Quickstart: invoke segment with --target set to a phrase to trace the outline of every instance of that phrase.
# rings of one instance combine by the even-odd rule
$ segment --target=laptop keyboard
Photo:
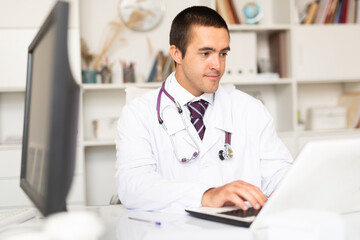
[[[223,214],[232,216],[241,217],[248,217],[257,216],[261,209],[257,210],[253,208],[249,208],[247,211],[241,210],[243,209],[238,209],[229,211],[221,212],[218,214]]]

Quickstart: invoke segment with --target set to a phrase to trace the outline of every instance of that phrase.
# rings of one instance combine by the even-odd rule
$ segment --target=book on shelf
[[[336,9],[338,2],[338,0],[331,0],[329,3],[329,4],[326,10],[326,15],[325,19],[323,23],[326,24],[334,23],[333,22],[333,21],[335,14]]]
[[[147,82],[152,82],[154,81],[157,69],[157,63],[158,59],[157,56],[156,56],[153,63],[149,76],[147,80]]]
[[[322,24],[324,22],[325,18],[325,14],[324,14],[328,5],[328,3],[332,0],[320,0],[319,3],[319,4],[316,16],[314,22],[316,24]]]
[[[240,19],[234,4],[233,0],[217,0],[216,3],[216,8],[219,14],[223,17],[227,24],[238,24],[240,23]]]
[[[356,4],[358,0],[348,0],[348,4],[346,16],[346,23],[356,23]]]
[[[356,0],[355,5],[355,12],[354,23],[360,23],[360,0]]]
[[[316,15],[318,11],[319,4],[319,0],[318,1],[314,1],[310,3],[307,9],[307,12],[306,17],[303,23],[304,24],[312,24],[314,22]]]
[[[163,52],[164,51],[159,51],[157,55],[157,59],[156,70],[155,79],[152,80],[155,82],[161,82],[163,80],[162,77],[162,72],[164,64],[165,60],[166,62],[165,57],[166,57]]]
[[[163,51],[159,51],[156,56],[153,63],[147,82],[160,82],[166,79],[169,74],[173,71],[175,70],[175,68],[173,60],[170,54],[166,55],[164,55]]]
[[[343,0],[338,0],[334,16],[333,21],[333,23],[340,23],[340,21],[341,9],[343,4]]]
[[[360,92],[356,92],[352,93],[346,93],[340,96],[338,100],[338,105],[345,107],[346,107],[347,111],[347,127],[350,128],[360,128]]]
[[[308,15],[308,14],[311,4],[312,4],[317,1],[315,0],[297,0],[295,1],[296,5],[296,8],[298,13],[299,19],[299,23],[303,24],[305,21]]]
[[[287,71],[286,66],[287,62],[286,51],[286,32],[282,31],[269,35],[269,37],[270,57],[273,63],[273,67],[275,72],[279,73],[280,78],[286,78],[287,76]]]
[[[356,23],[357,14],[360,10],[357,10],[360,0],[303,0],[299,0],[297,3],[298,10],[302,10],[302,13],[300,13],[300,22],[304,24],[310,24],[312,23],[317,24],[321,24]]]
[[[341,10],[339,23],[346,23],[347,16],[348,10],[348,0],[343,0],[342,3],[342,5]]]
[[[175,65],[173,60],[170,54],[166,56],[166,61],[164,63],[162,73],[162,79],[164,80],[169,76],[171,72],[175,71]]]
[[[236,7],[235,2],[234,4],[234,0],[227,0],[229,9],[231,13],[232,18],[234,22],[234,24],[239,24],[241,23],[240,16],[240,15],[237,8]]]

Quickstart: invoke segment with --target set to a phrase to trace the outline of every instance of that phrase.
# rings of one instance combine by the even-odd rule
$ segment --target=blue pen
[[[157,221],[154,221],[143,219],[131,217],[128,217],[129,219],[143,222],[150,223],[154,224],[158,226],[161,226],[161,222]]]

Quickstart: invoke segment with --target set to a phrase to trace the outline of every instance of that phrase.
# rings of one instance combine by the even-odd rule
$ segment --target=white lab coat
[[[124,106],[121,117],[118,123],[118,136],[116,140],[117,157],[116,172],[116,180],[119,197],[123,204],[128,208],[145,210],[182,210],[187,207],[201,206],[201,199],[204,192],[211,187],[217,187],[236,180],[242,180],[257,186],[267,195],[272,192],[292,163],[292,158],[286,148],[277,136],[271,116],[260,101],[236,89],[226,90],[220,86],[215,94],[213,108],[207,122],[203,142],[199,137],[188,116],[186,116],[186,123],[192,135],[200,146],[200,154],[194,161],[187,163],[181,163],[176,159],[168,134],[172,136],[180,158],[185,157],[189,158],[196,149],[185,128],[173,102],[162,93],[160,112],[168,130],[167,134],[157,120],[156,106],[159,89],[150,92]],[[234,154],[233,159],[221,161],[218,156],[219,150],[224,150],[225,131],[232,132],[231,143]],[[174,73],[168,77],[174,77]]]

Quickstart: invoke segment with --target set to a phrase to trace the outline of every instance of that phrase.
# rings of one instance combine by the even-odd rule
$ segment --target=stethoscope
[[[181,163],[186,163],[191,161],[195,159],[199,156],[200,152],[200,148],[199,146],[190,132],[186,124],[182,108],[180,104],[166,91],[165,86],[165,81],[164,81],[160,89],[157,100],[157,108],[156,106],[158,120],[160,125],[164,128],[165,131],[168,135],[171,141],[172,146],[176,157]],[[163,92],[175,105],[182,120],[184,126],[187,132],[187,133],[196,147],[196,151],[194,152],[190,158],[180,158],[177,152],[177,150],[175,146],[173,138],[168,132],[164,122],[160,115],[160,108],[161,96]],[[233,152],[231,148],[231,133],[226,131],[225,132],[225,139],[224,150],[220,150],[218,154],[220,160],[224,160],[231,159],[233,156]]]

